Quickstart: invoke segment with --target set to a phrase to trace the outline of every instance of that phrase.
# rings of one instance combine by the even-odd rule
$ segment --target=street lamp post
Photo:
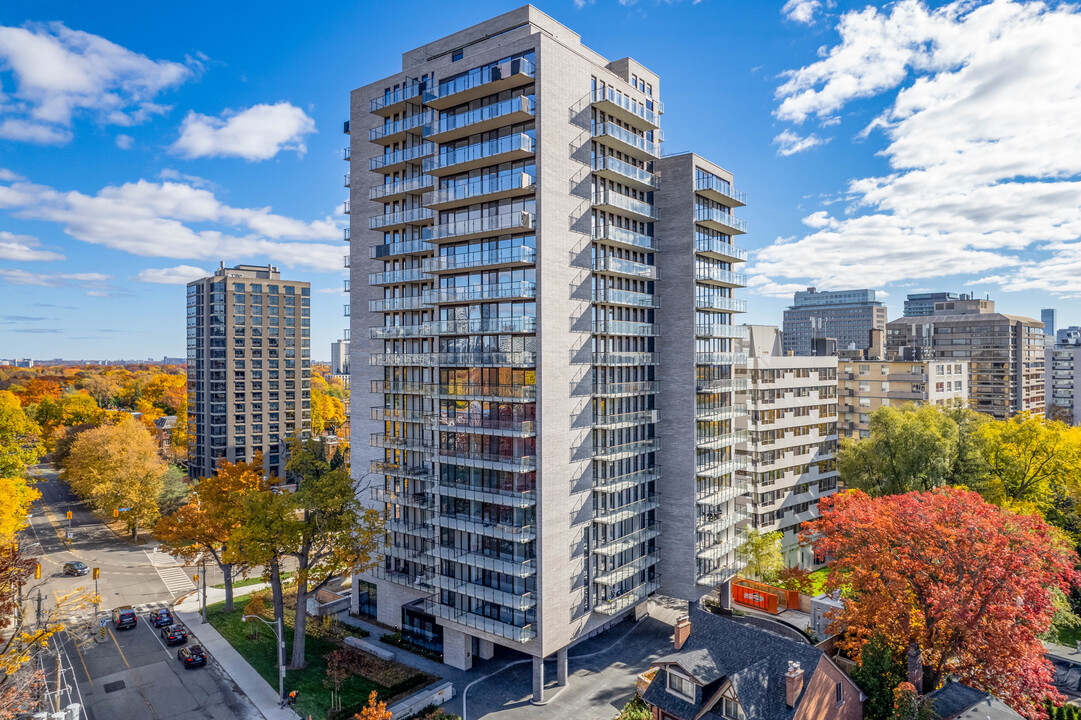
[[[285,701],[284,679],[285,679],[284,649],[282,619],[278,618],[272,623],[257,615],[243,615],[242,620],[246,622],[252,619],[258,619],[274,631],[278,647],[279,685],[279,699]]]

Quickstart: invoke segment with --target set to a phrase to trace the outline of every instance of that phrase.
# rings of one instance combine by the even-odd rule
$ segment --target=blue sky
[[[581,34],[584,43],[612,59],[630,55],[661,75],[666,152],[694,150],[731,170],[751,201],[740,211],[751,231],[737,240],[751,250],[748,322],[778,323],[794,288],[877,287],[896,318],[906,292],[923,289],[989,293],[1001,310],[1039,317],[1040,307],[1059,307],[1060,324],[1081,322],[1081,128],[1081,13],[1069,6],[1007,2],[874,4],[800,0],[787,2],[558,1],[537,6]],[[93,3],[8,0],[0,5],[0,357],[137,358],[183,354],[184,281],[219,264],[274,262],[289,277],[310,279],[313,286],[313,357],[329,358],[329,343],[342,334],[344,242],[342,132],[351,89],[399,70],[401,52],[520,5],[513,2],[416,2],[406,14],[394,3],[260,4],[258,10],[232,3]]]

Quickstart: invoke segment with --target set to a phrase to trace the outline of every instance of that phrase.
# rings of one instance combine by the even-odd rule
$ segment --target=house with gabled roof
[[[701,610],[692,605],[691,614],[676,623],[674,635],[674,652],[656,661],[657,672],[641,697],[652,709],[653,720],[862,720],[864,695],[857,686],[826,653],[807,642],[795,640],[752,625]]]

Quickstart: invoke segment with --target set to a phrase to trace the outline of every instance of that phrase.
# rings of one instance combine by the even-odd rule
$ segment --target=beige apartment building
[[[661,157],[661,79],[630,57],[611,61],[583,45],[577,34],[528,5],[402,54],[402,72],[352,91],[349,131],[351,284],[352,468],[373,489],[364,499],[385,514],[387,534],[381,567],[354,582],[354,609],[400,629],[408,640],[442,653],[444,662],[466,670],[502,645],[533,656],[534,700],[543,698],[545,656],[555,655],[557,682],[566,683],[567,647],[621,620],[659,591],[695,600],[730,578],[735,522],[737,417],[733,315],[745,309],[734,293],[745,281],[732,267],[746,256],[731,240],[745,229],[731,211],[745,203],[730,173],[694,154]]]
[[[306,282],[283,280],[276,267],[241,265],[227,269],[223,262],[213,275],[187,284],[188,452],[190,477],[197,478],[213,476],[219,461],[250,462],[258,452],[263,454],[266,473],[285,477],[285,441],[291,436],[311,432],[310,389],[310,285]]]
[[[900,407],[910,403],[918,405],[929,403],[941,407],[967,403],[969,395],[968,378],[968,361],[928,360],[924,361],[840,359],[838,374],[838,424],[841,436],[857,439],[869,436],[868,424],[871,413],[883,406]]]
[[[887,323],[886,356],[904,359],[941,361],[947,363],[968,362],[968,406],[1003,420],[1024,411],[1043,415],[1045,404],[1045,342],[1042,323],[1032,318],[995,312],[994,301],[964,298],[954,301],[936,302],[933,315],[918,317],[904,317]]]
[[[748,431],[748,440],[741,448],[747,463],[739,473],[750,487],[751,494],[740,499],[751,525],[763,532],[782,531],[782,553],[787,566],[812,569],[817,565],[813,552],[799,545],[798,534],[802,523],[818,517],[818,499],[837,492],[838,476],[836,468],[838,407],[837,378],[838,360],[836,356],[796,356],[782,351],[781,332],[774,326],[744,326],[750,331],[744,345],[747,353],[746,364],[737,367],[737,377],[747,378],[747,415],[740,419],[739,425]]]

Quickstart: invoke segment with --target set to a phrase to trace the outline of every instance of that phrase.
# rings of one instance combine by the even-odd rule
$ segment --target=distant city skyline
[[[1078,324],[1068,311],[1081,293],[1081,188],[1067,180],[1081,172],[1081,147],[1071,124],[1081,111],[1073,68],[1081,64],[1073,38],[1081,34],[1081,10],[1016,2],[899,4],[797,0],[784,4],[646,3],[570,0],[538,3],[540,9],[581,32],[584,44],[604,54],[637,47],[636,59],[666,78],[663,92],[672,120],[665,128],[665,153],[672,154],[708,136],[702,154],[723,159],[748,193],[747,323],[779,324],[795,290],[873,288],[896,320],[908,292],[957,292],[995,299],[1000,311],[1039,318],[1042,308],[1060,308],[1059,325]],[[344,328],[343,150],[349,91],[364,79],[393,73],[399,33],[371,33],[356,44],[355,30],[401,24],[394,4],[323,6],[299,13],[292,4],[268,2],[257,15],[242,7],[194,3],[181,15],[159,6],[117,2],[105,5],[8,3],[0,6],[0,336],[0,353],[40,359],[181,356],[183,352],[182,284],[218,266],[270,262],[313,285],[313,353],[325,356]],[[517,6],[520,2],[427,3],[419,4],[407,30],[413,46]],[[688,73],[721,32],[725,38],[725,73]],[[54,66],[34,61],[46,50],[58,59]]]

